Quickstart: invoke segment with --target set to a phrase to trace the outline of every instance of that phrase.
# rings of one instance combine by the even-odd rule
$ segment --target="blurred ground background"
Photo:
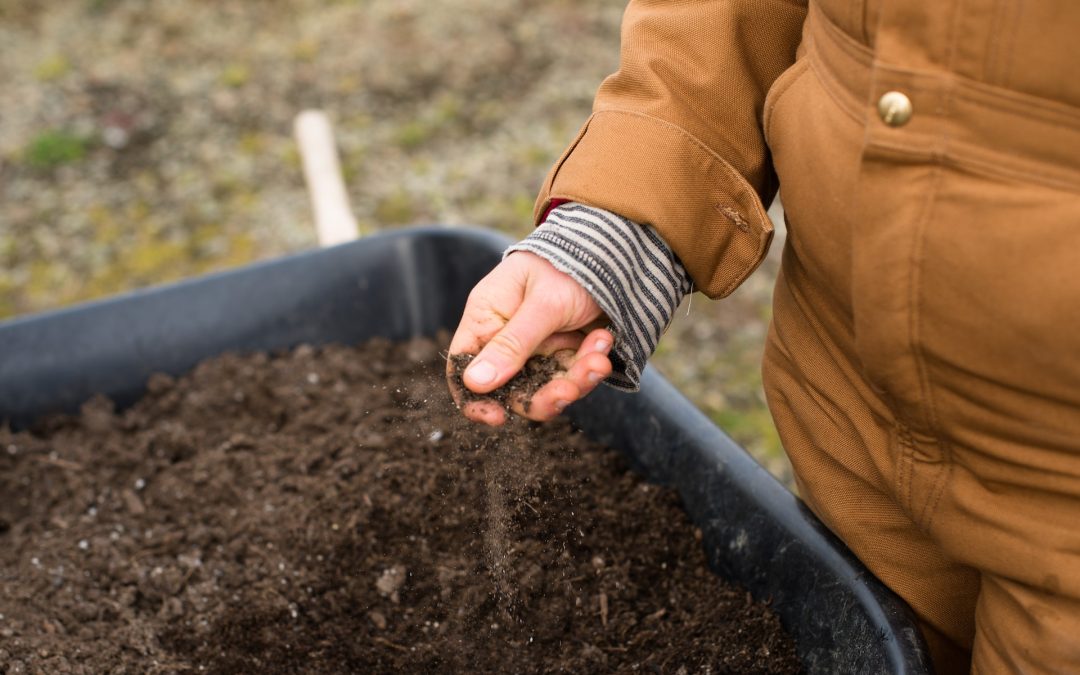
[[[533,198],[545,173],[588,115],[594,89],[617,65],[619,24],[625,0],[185,0],[51,0],[47,3],[0,0],[0,318],[44,310],[107,294],[238,265],[317,245],[292,130],[293,117],[303,108],[323,108],[332,118],[354,212],[363,232],[429,223],[481,225],[519,236],[529,229]],[[697,405],[787,484],[791,478],[762,397],[759,364],[780,247],[777,242],[762,269],[730,299],[713,303],[698,294],[664,337],[654,363]]]

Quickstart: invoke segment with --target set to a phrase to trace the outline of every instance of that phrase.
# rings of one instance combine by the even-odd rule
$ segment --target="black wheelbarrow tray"
[[[304,343],[358,343],[375,336],[405,339],[455,327],[470,288],[497,262],[507,241],[495,233],[463,229],[424,228],[392,232],[323,250],[314,251],[54,312],[0,323],[0,418],[18,429],[47,411],[72,411],[94,394],[105,393],[123,407],[137,399],[152,372],[184,373],[201,360],[226,351],[274,350]],[[709,563],[718,574],[747,588],[757,598],[769,601],[794,639],[808,673],[928,673],[928,653],[909,608],[871,573],[788,491],[656,373],[647,368],[640,394],[625,395],[604,387],[569,409],[574,422],[593,438],[620,450],[648,479],[677,488],[691,518],[701,529]]]

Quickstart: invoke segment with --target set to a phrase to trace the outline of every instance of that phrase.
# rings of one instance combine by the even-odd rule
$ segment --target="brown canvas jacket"
[[[1073,0],[769,0],[631,0],[624,16],[620,69],[601,85],[590,119],[545,181],[534,212],[539,221],[553,199],[574,200],[604,208],[657,228],[683,261],[699,289],[716,298],[728,294],[756,268],[767,249],[773,232],[764,208],[778,189],[765,132],[769,106],[796,74],[816,31],[827,33],[846,70],[843,80],[862,89],[863,148],[897,152],[920,161],[937,162],[958,158],[991,171],[1004,165],[1073,192],[1080,186],[1080,2]],[[883,122],[878,103],[887,91],[903,92],[914,108],[910,121],[898,128]],[[828,81],[828,62],[821,60],[819,76]],[[808,107],[806,123],[812,125],[814,110]]]

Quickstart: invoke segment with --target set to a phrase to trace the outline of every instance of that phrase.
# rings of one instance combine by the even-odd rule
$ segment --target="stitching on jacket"
[[[1005,178],[1023,183],[1038,184],[1068,192],[1080,193],[1080,172],[1070,172],[1067,168],[1061,172],[1077,176],[1071,180],[1040,169],[1040,163],[1030,162],[1022,166],[1012,166],[1007,162],[1000,159],[986,159],[976,156],[983,148],[965,143],[952,145],[965,149],[963,153],[949,153],[942,159],[948,164],[961,168],[967,168],[986,175]],[[1000,155],[1006,160],[1012,160],[1012,164],[1016,165],[1016,157],[1012,155],[1002,155],[1002,153],[991,153]]]
[[[940,435],[940,424],[934,392],[931,385],[923,348],[920,342],[922,301],[922,254],[925,243],[925,235],[942,178],[941,167],[935,167],[932,174],[932,181],[914,233],[911,254],[909,261],[910,270],[909,293],[908,339],[925,407],[926,421],[930,433],[941,450],[946,467],[951,465],[951,448],[946,440]],[[931,483],[931,491],[928,499],[921,507],[918,519],[928,530],[933,522],[949,471],[942,472],[939,467]]]
[[[956,2],[948,16],[948,22],[946,47],[945,62],[948,71],[955,73],[956,69],[955,65],[957,48],[957,34],[956,30],[958,22],[958,16],[964,3]]]
[[[1054,124],[1063,124],[1080,129],[1080,109],[1069,104],[982,83],[958,76],[954,76],[956,85],[956,96],[961,99],[982,106],[1003,110],[1027,119],[1034,117],[1038,120]]]
[[[858,17],[863,43],[867,45],[871,43],[869,20],[869,3],[865,0],[855,0],[861,11]]]
[[[587,197],[564,191],[554,192],[555,176],[585,137],[592,121],[602,115],[628,116],[642,119],[657,126],[676,133],[706,155],[720,170],[729,181],[728,185],[733,188],[725,195],[735,202],[749,202],[750,220],[745,221],[748,225],[747,230],[736,228],[741,232],[755,239],[753,259],[745,263],[729,284],[719,289],[719,296],[727,296],[736,288],[761,264],[764,251],[772,240],[773,232],[759,199],[747,180],[719,155],[690,133],[674,124],[660,118],[635,111],[612,108],[595,111],[571,148],[559,164],[546,188],[545,201],[557,196],[584,203],[591,202]],[[730,259],[731,255],[725,250],[717,260]]]
[[[1002,39],[987,40],[987,48],[983,63],[983,76],[987,82],[1001,84],[998,71],[1002,51]],[[1000,34],[1005,8],[1005,0],[995,0],[989,35],[996,36]]]
[[[873,51],[867,46],[859,43],[835,24],[815,2],[812,6],[811,15],[816,25],[820,24],[838,46],[850,56],[866,67],[872,66],[874,58]]]
[[[803,58],[786,70],[774,81],[773,85],[767,93],[765,98],[762,125],[763,135],[768,146],[773,111],[783,96],[808,68],[808,58]]]
[[[760,200],[745,178],[740,174],[721,156],[706,145],[699,139],[680,127],[663,119],[635,111],[612,108],[595,111],[586,123],[575,142],[560,161],[549,186],[547,199],[552,198],[551,189],[554,185],[554,177],[562,167],[586,135],[586,131],[594,119],[604,114],[625,115],[641,118],[649,122],[675,132],[705,153],[718,165],[721,170],[732,182],[734,188],[729,194],[735,202],[748,195],[752,195],[750,201],[752,209],[757,217],[753,219],[762,235],[772,229],[762,224],[768,222],[768,218],[760,204]],[[588,203],[588,199],[575,199],[584,203]]]
[[[723,173],[733,180],[735,189],[731,194],[735,200],[749,193],[753,193],[752,206],[759,206],[755,202],[759,201],[752,188],[744,177],[740,174],[721,156],[706,145],[699,139],[680,127],[663,119],[635,111],[610,108],[598,111],[593,114],[594,118],[604,114],[615,114],[628,115],[641,118],[658,126],[664,127],[682,136],[696,147],[705,153],[717,163]],[[763,211],[757,214],[759,221],[768,220]]]
[[[913,470],[913,452],[914,444],[909,430],[903,422],[898,419],[895,424],[896,443],[899,448],[899,458],[896,477],[897,493],[900,497],[901,504],[906,510],[910,517],[914,520],[914,511],[912,507],[911,486],[911,474]]]
[[[563,166],[583,139],[595,115],[595,113],[585,121],[571,145],[567,148],[552,169],[545,181],[541,191],[541,195],[545,196],[545,199],[539,200],[534,207],[533,219],[534,225],[538,225],[541,217],[545,212],[544,206],[551,201],[551,191],[559,172]]]
[[[1000,82],[1005,87],[1012,78],[1012,73],[1015,60],[1015,48],[1018,29],[1017,25],[1021,10],[1020,3],[1015,0],[1011,3],[1010,12],[1010,21],[1007,23],[1014,28],[1009,31],[1002,47],[1004,55],[1000,63]]]
[[[949,86],[943,88],[943,93],[966,104],[1019,116],[1025,119],[1080,130],[1080,107],[1008,89],[993,82],[982,82],[953,73],[949,77]],[[822,59],[822,44],[827,44],[857,64],[872,68],[872,55],[867,47],[859,44],[841,30],[816,5],[811,8],[810,19],[814,24],[809,36],[821,35],[821,39],[808,39],[808,56],[820,82],[845,113],[858,123],[866,124],[864,101],[860,101],[848,87],[838,81]],[[1022,180],[1035,176],[1041,176],[1046,184],[1073,192],[1080,184],[1076,171],[1067,165],[1029,160],[1033,164],[1043,165],[1014,171],[1002,171],[1000,166],[1003,160],[1008,163],[1012,156],[1003,154],[1000,158],[993,160],[971,160],[995,175],[1004,175]],[[1015,6],[1004,9],[999,22],[1005,25]],[[980,152],[988,149],[982,146],[963,143],[962,148]],[[961,147],[951,138],[948,146]],[[1007,4],[1014,5],[1006,0],[999,0]],[[1015,35],[1010,31],[1010,39]]]
[[[1080,192],[1080,180],[1063,177],[1065,175],[1080,175],[1080,172],[1071,171],[1067,168],[1059,169],[1061,176],[1058,172],[1050,173],[1043,169],[1046,165],[1032,160],[1025,160],[1023,166],[1016,166],[1018,162],[1015,156],[989,151],[979,146],[960,141],[951,140],[949,147],[943,152],[928,151],[922,148],[915,148],[909,143],[905,144],[880,138],[865,146],[869,149],[885,150],[910,157],[936,160],[942,164],[973,171],[993,177],[1002,177],[1023,183],[1038,184],[1072,193]],[[978,155],[991,155],[984,159]]]
[[[863,109],[851,104],[850,92],[843,85],[839,84],[829,71],[821,62],[816,53],[812,49],[806,58],[810,61],[810,67],[825,91],[843,112],[855,122],[863,127],[867,124],[865,118],[858,113]]]

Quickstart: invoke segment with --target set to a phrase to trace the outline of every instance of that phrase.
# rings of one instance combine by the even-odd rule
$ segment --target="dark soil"
[[[524,411],[528,412],[532,396],[562,369],[555,357],[536,355],[529,358],[522,369],[504,385],[488,393],[478,394],[468,389],[463,382],[464,371],[476,356],[472,354],[457,354],[449,356],[450,366],[450,377],[460,392],[462,403],[491,399],[509,411],[514,400],[521,400]]]
[[[427,340],[398,345],[377,341],[360,348],[299,348],[287,355],[227,355],[205,362],[184,378],[153,377],[144,400],[118,414],[105,398],[88,402],[79,416],[49,418],[31,433],[0,431],[0,673],[381,673],[514,672],[797,673],[793,647],[768,609],[708,572],[697,536],[670,491],[641,482],[613,451],[598,447],[561,422],[541,426],[517,421],[496,431],[467,424],[450,403],[437,344]]]

